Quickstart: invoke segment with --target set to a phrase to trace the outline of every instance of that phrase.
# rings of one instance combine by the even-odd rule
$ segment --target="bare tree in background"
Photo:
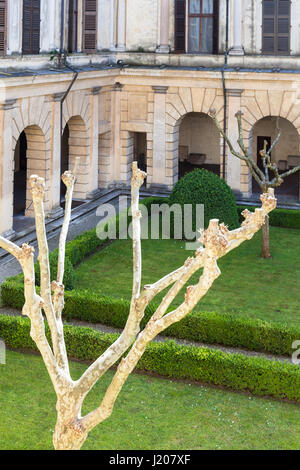
[[[21,265],[24,275],[25,304],[22,313],[31,319],[31,335],[41,354],[49,374],[57,396],[57,420],[53,440],[55,449],[66,450],[80,449],[93,428],[110,417],[116,400],[127,378],[132,372],[151,340],[173,323],[177,322],[186,316],[206,293],[221,273],[217,263],[218,259],[240,245],[243,241],[251,239],[263,224],[268,213],[276,207],[276,201],[273,189],[261,196],[262,206],[253,213],[245,212],[245,220],[239,229],[231,231],[217,220],[211,220],[208,228],[201,237],[204,246],[197,250],[194,257],[187,259],[183,266],[154,283],[141,288],[142,261],[141,250],[141,213],[139,209],[139,191],[147,174],[137,169],[137,164],[133,162],[133,175],[131,180],[133,240],[133,281],[131,305],[126,325],[121,335],[95,362],[91,364],[77,381],[72,380],[70,373],[63,330],[62,313],[64,306],[64,289],[63,282],[66,239],[70,220],[72,196],[74,187],[76,171],[64,173],[62,179],[67,188],[65,214],[59,244],[58,272],[56,281],[51,282],[50,275],[49,256],[45,225],[44,202],[45,188],[44,179],[33,175],[30,180],[34,208],[39,254],[38,258],[41,272],[40,295],[36,293],[34,263],[34,249],[25,243],[22,248],[0,236],[0,246],[16,257]],[[127,356],[120,361],[111,383],[107,389],[101,402],[93,411],[83,417],[81,412],[84,399],[92,388],[103,375],[110,368],[127,352]],[[168,291],[144,329],[140,332],[140,324],[147,306],[153,298],[169,286]],[[167,314],[167,311],[172,302],[194,273],[202,268],[197,284],[187,287],[183,303]],[[49,325],[51,334],[51,344],[45,336],[44,315]]]
[[[280,139],[281,133],[277,123],[277,127],[278,133],[276,138],[268,150],[267,151],[268,142],[264,141],[264,148],[259,152],[262,159],[263,171],[259,168],[258,164],[254,161],[244,143],[242,127],[242,117],[243,113],[240,110],[236,115],[239,132],[239,137],[237,142],[240,148],[241,152],[235,150],[232,143],[229,138],[224,132],[222,127],[217,119],[215,110],[210,110],[210,115],[214,121],[220,133],[225,140],[232,154],[241,160],[245,161],[246,164],[255,180],[261,188],[262,194],[267,193],[270,188],[277,188],[283,183],[284,179],[300,170],[300,165],[290,170],[280,174],[277,165],[273,162],[271,162],[271,153]],[[262,228],[262,243],[261,258],[271,258],[270,247],[269,222],[269,216],[266,216],[265,223]]]

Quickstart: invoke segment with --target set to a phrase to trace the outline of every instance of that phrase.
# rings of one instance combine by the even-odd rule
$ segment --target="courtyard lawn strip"
[[[83,448],[87,450],[131,450],[164,449],[168,450],[217,449],[257,449],[300,450],[300,413],[299,406],[266,398],[258,398],[203,386],[184,383],[177,383],[172,380],[132,374],[127,381],[117,401],[111,418],[92,431]],[[35,449],[52,449],[52,439],[56,416],[55,408],[56,398],[44,365],[39,356],[11,351],[7,351],[7,365],[0,365],[0,449],[26,450]],[[113,372],[109,371],[98,383],[88,396],[83,411],[88,412],[98,403],[112,378]],[[78,378],[87,366],[83,364],[71,362],[71,372],[74,379]]]
[[[299,309],[300,293],[300,230],[271,227],[270,232],[272,259],[264,260],[259,257],[261,246],[261,233],[256,234],[254,238],[218,261],[222,274],[195,309],[199,311],[233,314],[247,318],[256,318],[270,322],[284,323],[290,326],[300,326],[300,313]],[[108,296],[130,300],[132,273],[132,240],[117,240],[112,244],[85,260],[76,270],[75,289],[88,289],[103,296]],[[143,258],[143,283],[147,284],[155,281],[164,275],[182,265],[187,257],[193,253],[185,251],[185,242],[177,240],[143,240],[142,244]],[[173,303],[175,307],[183,301],[184,292],[182,292]],[[196,282],[200,274],[195,274],[190,283]],[[163,296],[164,292],[154,301],[158,302]]]

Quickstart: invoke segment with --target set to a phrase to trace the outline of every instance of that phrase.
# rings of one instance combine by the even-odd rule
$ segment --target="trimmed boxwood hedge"
[[[276,209],[271,212],[269,216],[270,220],[270,225],[273,226],[288,228],[292,228],[299,229],[300,227],[300,210],[284,209]],[[256,207],[239,205],[237,206],[239,217],[240,222],[244,221],[244,217],[240,214],[246,209],[254,211]]]
[[[287,326],[283,324],[271,323],[257,319],[250,319],[233,315],[210,312],[192,312],[179,322],[172,325],[164,331],[164,335],[192,341],[236,347],[282,355],[291,355],[293,351],[291,350],[292,343],[300,338],[300,328]],[[66,291],[65,296],[65,308],[63,314],[65,320],[75,319],[92,323],[99,323],[118,328],[123,328],[128,317],[130,302],[120,298],[104,297],[98,294],[85,290],[79,291]],[[23,307],[24,301],[23,284],[10,279],[2,285],[2,301],[4,305],[19,309]],[[156,306],[152,303],[146,310],[144,319],[142,321],[142,328],[154,312]]]
[[[225,353],[221,351],[212,349],[178,345],[173,340],[162,343],[153,342],[147,346],[145,353],[138,363],[136,368],[140,370],[155,373],[172,378],[194,380],[230,388],[234,390],[249,391],[256,395],[266,395],[300,402],[300,368],[289,363],[238,354]],[[64,330],[67,350],[70,357],[79,360],[91,361],[99,357],[119,336],[115,334],[104,334],[90,328],[65,326]],[[30,337],[30,321],[26,318],[2,316],[0,318],[0,336],[10,348],[36,351],[36,346]],[[49,331],[46,325],[47,335],[49,339]]]
[[[235,347],[240,347],[277,354],[290,355],[292,342],[300,338],[300,328],[286,326],[275,323],[270,323],[254,319],[249,319],[223,314],[199,312],[193,312],[180,322],[169,327],[163,334],[184,339],[214,344],[220,344]],[[65,292],[66,302],[64,313],[64,319],[77,319],[92,322],[97,322],[116,327],[123,328],[127,318],[129,309],[129,302],[122,299],[106,297],[87,291],[76,291],[71,290]],[[73,267],[106,242],[97,237],[96,230],[91,230],[79,236],[66,244],[66,255],[67,279],[64,280],[69,290],[74,286],[74,272]],[[23,274],[7,279],[2,285],[2,301],[5,306],[22,309],[24,302]],[[300,228],[300,211],[278,209],[272,212],[274,223],[288,224],[292,228]],[[149,197],[141,202],[149,209],[153,203],[160,204],[169,201],[164,198]],[[52,278],[55,278],[55,274],[57,255],[57,249],[50,254],[50,264],[52,268]],[[154,310],[155,305],[150,305],[147,309],[143,325]],[[239,214],[247,207],[239,206]],[[38,262],[36,265],[37,277],[39,276]],[[296,225],[299,218],[299,227]]]

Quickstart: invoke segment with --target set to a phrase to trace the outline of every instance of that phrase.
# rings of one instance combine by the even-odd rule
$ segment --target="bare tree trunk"
[[[266,259],[271,258],[270,247],[270,243],[269,224],[269,218],[268,214],[265,218],[265,222],[262,227],[262,243],[261,258]]]
[[[55,450],[80,450],[86,439],[88,434],[81,422],[81,410],[82,398],[79,393],[73,390],[71,393],[61,394],[58,399],[56,404],[57,416],[57,420],[55,430],[53,437],[53,443]]]
[[[71,415],[68,422],[68,416],[58,414],[58,416],[54,434],[53,439],[53,443],[55,450],[80,450],[82,446],[87,439],[88,433],[85,433],[78,425],[78,430],[72,425],[69,424],[73,418]]]
[[[267,259],[271,258],[270,247],[270,236],[269,219],[269,215],[266,215],[265,220],[265,222],[262,227],[262,243],[261,254],[261,258],[266,259]],[[265,184],[262,188],[263,195],[268,193],[268,188]]]

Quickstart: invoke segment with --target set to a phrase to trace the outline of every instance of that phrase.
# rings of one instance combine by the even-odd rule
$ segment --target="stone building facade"
[[[102,189],[128,187],[131,174],[131,163],[135,158],[148,171],[147,186],[150,190],[170,190],[181,175],[199,165],[224,176],[239,198],[250,198],[258,191],[246,167],[227,150],[208,113],[211,108],[216,109],[218,118],[233,141],[237,140],[236,111],[243,110],[243,139],[256,160],[262,141],[273,142],[278,124],[282,131],[282,138],[272,157],[282,170],[300,164],[300,2],[293,0],[26,0],[3,0],[0,4],[0,233],[12,234],[15,215],[33,216],[27,179],[34,173],[45,177],[47,191],[45,204],[48,216],[53,217],[60,212],[64,197],[60,179],[61,171],[71,166],[75,156],[80,156],[80,168],[75,193],[78,203],[98,196]],[[281,198],[295,202],[299,200],[299,175],[285,182]]]

